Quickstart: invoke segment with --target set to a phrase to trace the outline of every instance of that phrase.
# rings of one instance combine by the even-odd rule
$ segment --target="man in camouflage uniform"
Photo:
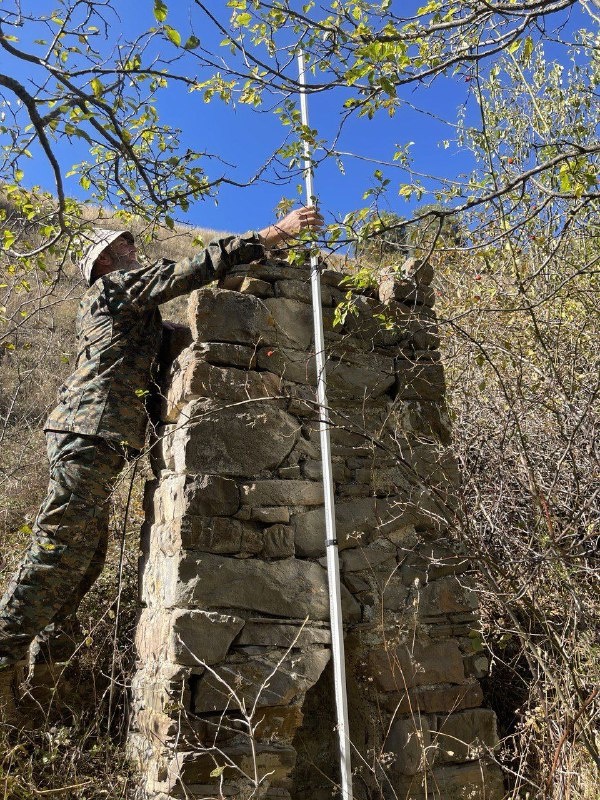
[[[80,267],[90,287],[82,298],[77,318],[78,352],[76,370],[59,390],[59,402],[45,424],[50,470],[49,491],[35,522],[31,544],[0,603],[0,672],[6,693],[7,679],[15,664],[25,658],[31,641],[44,629],[50,637],[72,624],[80,601],[101,572],[107,551],[108,500],[116,478],[131,455],[143,449],[147,417],[144,398],[151,388],[163,327],[158,305],[223,277],[230,267],[264,257],[265,248],[276,246],[306,229],[320,227],[323,220],[314,208],[301,208],[261,232],[215,240],[195,256],[173,263],[168,261],[144,268],[137,262],[133,235],[126,231],[95,230],[90,236],[91,242]]]

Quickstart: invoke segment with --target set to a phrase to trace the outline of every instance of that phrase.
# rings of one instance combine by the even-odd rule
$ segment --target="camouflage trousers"
[[[50,479],[47,496],[40,509],[34,525],[32,539],[28,549],[0,602],[0,664],[14,663],[25,657],[31,641],[44,629],[73,618],[82,598],[98,577],[103,567],[107,551],[109,499],[116,478],[126,463],[125,453],[119,446],[104,439],[70,433],[47,431],[47,446],[50,465]]]

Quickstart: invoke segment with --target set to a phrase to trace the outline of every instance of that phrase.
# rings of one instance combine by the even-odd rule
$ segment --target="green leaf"
[[[165,32],[167,37],[174,45],[179,46],[181,45],[181,34],[175,29],[170,26],[165,25]]]
[[[166,4],[161,0],[154,0],[154,16],[158,22],[164,22],[167,16],[168,12],[168,8]]]
[[[104,86],[98,77],[92,79],[91,84],[90,84],[95,97],[101,97],[104,90]]]
[[[509,54],[513,54],[519,49],[521,45],[521,41],[519,40],[514,40],[506,49]]]
[[[184,49],[188,50],[192,50],[197,48],[200,44],[200,39],[194,35],[191,35],[187,40],[184,45]]]
[[[14,242],[16,238],[15,234],[9,230],[4,230],[2,235],[3,237],[3,249],[6,250],[10,248]]]
[[[74,132],[73,130],[73,135],[77,136],[77,137],[85,139],[88,143],[92,144],[92,140],[88,133],[85,131],[79,128],[75,128]]]

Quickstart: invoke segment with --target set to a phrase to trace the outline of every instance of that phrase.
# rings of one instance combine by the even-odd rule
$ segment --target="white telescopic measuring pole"
[[[311,255],[311,284],[317,379],[317,400],[319,412],[324,498],[326,548],[330,607],[330,616],[337,722],[340,756],[342,800],[353,800],[352,780],[345,665],[339,560],[336,533],[330,438],[330,424],[326,388],[325,354],[321,297],[320,275],[317,255]],[[305,71],[304,54],[301,49],[298,56],[302,125],[309,128],[308,108],[305,84]],[[304,173],[308,206],[314,204],[313,175],[309,144],[305,137],[304,144]]]

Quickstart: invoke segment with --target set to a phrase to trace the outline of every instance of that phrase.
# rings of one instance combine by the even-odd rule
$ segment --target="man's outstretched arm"
[[[193,256],[174,263],[159,264],[153,267],[113,272],[102,277],[110,304],[112,296],[116,305],[120,305],[127,295],[126,302],[139,311],[151,309],[176,297],[190,292],[226,275],[231,268],[239,264],[249,263],[264,257],[265,250],[276,247],[297,237],[305,230],[320,228],[323,221],[321,215],[312,207],[295,209],[283,219],[257,233],[252,233],[241,236],[229,236],[214,241]]]

